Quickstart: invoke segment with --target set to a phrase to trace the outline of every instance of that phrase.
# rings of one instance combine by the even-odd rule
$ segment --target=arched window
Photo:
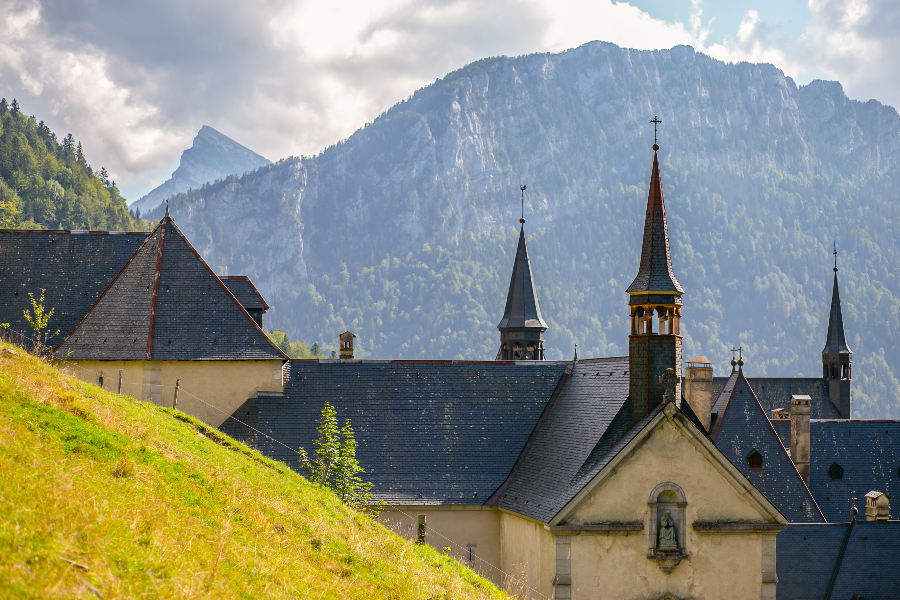
[[[761,470],[763,467],[763,456],[754,448],[747,456],[746,458],[748,466],[751,470]]]
[[[648,557],[659,559],[682,558],[686,557],[685,544],[685,516],[686,498],[680,487],[673,483],[667,482],[656,486],[651,493],[648,503],[650,507],[649,542]],[[660,567],[665,569],[662,562]]]
[[[665,334],[672,333],[667,329],[668,315],[668,310],[664,307],[657,307],[655,310],[657,314],[658,318],[658,334]]]
[[[641,307],[635,308],[633,323],[634,334],[643,334],[644,332],[645,310]]]
[[[839,464],[835,462],[830,467],[828,471],[829,476],[833,480],[838,480],[843,478],[844,470]]]

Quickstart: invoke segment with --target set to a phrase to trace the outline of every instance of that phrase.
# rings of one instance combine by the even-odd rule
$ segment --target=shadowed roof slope
[[[268,339],[251,317],[192,247],[170,217],[166,216],[124,267],[72,332],[55,351],[58,358],[73,360],[258,360],[287,358]]]
[[[835,269],[831,307],[826,342],[822,352],[824,354],[850,353],[851,352],[846,342],[841,307],[837,275],[837,269]]]
[[[46,290],[44,306],[55,310],[48,324],[51,332],[59,330],[59,334],[48,337],[48,345],[55,346],[67,336],[148,236],[147,232],[118,232],[51,230],[0,230],[0,322],[7,323],[16,331],[29,332],[30,328],[23,316],[23,311],[31,309],[28,292],[38,299],[42,288]]]
[[[839,559],[840,549],[847,534],[849,522],[830,524],[790,524],[776,536],[776,550],[777,596],[779,600],[821,600],[825,595]],[[840,563],[831,597],[835,600],[850,600],[856,594],[865,600],[897,598],[900,583],[900,521],[880,522],[857,521],[851,530],[846,549]],[[849,517],[849,500],[843,504],[844,521]]]
[[[221,278],[225,285],[245,309],[260,309],[264,311],[268,310],[269,306],[248,276],[226,276]]]
[[[546,417],[508,486],[497,500],[497,506],[548,523],[608,461],[610,454],[631,428],[629,411],[626,403],[629,388],[628,357],[578,360],[569,378]],[[635,426],[633,431],[638,432],[641,427]]]
[[[539,327],[547,330],[547,324],[543,321],[535,289],[528,256],[524,232],[524,225],[522,225],[508,293],[504,316],[498,325],[499,329],[518,327]]]
[[[507,477],[569,363],[546,361],[506,362],[406,361],[292,361],[288,364],[284,393],[281,397],[269,396],[255,400],[257,429],[287,446],[258,435],[258,448],[262,453],[297,468],[296,448],[301,447],[312,453],[323,406],[327,400],[335,408],[338,420],[350,419],[358,442],[357,457],[365,472],[364,479],[374,484],[374,498],[397,504],[483,504]],[[244,422],[254,403],[247,403],[236,411],[234,416]]]
[[[630,293],[656,291],[682,294],[684,290],[676,279],[672,268],[663,195],[660,178],[657,153],[654,151],[654,156],[647,207],[640,265],[637,276],[626,291]]]
[[[718,448],[790,522],[820,522],[824,520],[814,499],[802,479],[742,373],[738,369],[730,380],[735,383],[723,407],[717,400],[718,417],[711,437]],[[750,469],[747,458],[755,449],[763,457],[762,469]]]

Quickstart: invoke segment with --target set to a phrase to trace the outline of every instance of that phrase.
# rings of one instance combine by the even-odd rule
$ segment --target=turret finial
[[[654,139],[653,150],[658,152],[659,148],[657,138],[657,125],[663,122],[657,117],[659,116],[655,116],[650,122],[654,124]]]
[[[521,197],[521,201],[522,203],[520,223],[523,224],[525,223],[524,214],[524,192],[527,186],[523,184],[524,185],[520,185]]]
[[[836,273],[838,271],[837,262],[836,241],[836,240],[833,242],[834,246],[833,245],[834,251],[833,250],[834,259],[834,266],[833,271]]]

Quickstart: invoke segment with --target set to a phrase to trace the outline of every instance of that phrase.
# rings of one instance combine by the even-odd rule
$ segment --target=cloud
[[[131,200],[165,180],[201,125],[210,125],[269,158],[315,153],[344,137],[420,87],[472,61],[489,56],[563,50],[597,39],[639,49],[665,48],[687,43],[722,59],[772,62],[794,76],[815,63],[856,90],[889,99],[899,96],[893,78],[876,76],[871,60],[883,60],[881,73],[895,72],[897,10],[886,0],[844,2],[816,0],[810,7],[813,17],[804,40],[790,40],[777,26],[764,22],[753,11],[746,15],[735,40],[706,48],[701,0],[693,0],[688,24],[658,20],[626,3],[609,0],[296,0],[211,0],[98,3],[92,0],[0,0],[0,96],[17,97],[25,110],[45,120],[59,135],[71,132],[84,143],[90,161],[109,170]]]

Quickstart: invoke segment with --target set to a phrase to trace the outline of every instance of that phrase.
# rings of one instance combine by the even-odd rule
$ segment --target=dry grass
[[[412,545],[362,515],[346,509],[332,494],[315,487],[293,472],[181,414],[107,392],[74,379],[24,353],[13,355],[0,349],[0,598],[309,598],[324,599],[419,598],[423,599],[504,598],[504,594],[457,562],[426,547]]]

